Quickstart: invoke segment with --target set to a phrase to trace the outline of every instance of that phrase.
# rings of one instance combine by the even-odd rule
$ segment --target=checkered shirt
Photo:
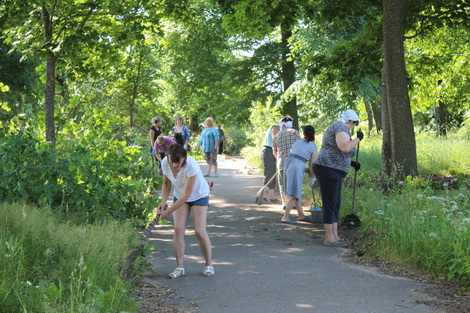
[[[298,131],[292,128],[287,128],[279,132],[273,141],[273,148],[277,149],[279,153],[278,160],[278,169],[284,169],[284,165],[285,161],[289,155],[289,152],[295,141],[301,138]]]

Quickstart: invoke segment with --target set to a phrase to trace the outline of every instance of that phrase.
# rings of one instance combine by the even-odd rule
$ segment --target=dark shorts
[[[203,198],[201,198],[191,202],[185,202],[188,203],[190,207],[195,206],[209,206],[209,196]],[[173,200],[175,203],[178,200],[175,196]]]

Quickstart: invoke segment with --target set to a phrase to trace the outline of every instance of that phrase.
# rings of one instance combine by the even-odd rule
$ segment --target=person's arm
[[[156,140],[155,142],[154,149],[154,153],[157,160],[161,161],[162,159],[160,155],[160,146],[157,142]]]
[[[349,135],[345,132],[339,132],[336,136],[336,143],[339,149],[343,152],[349,152],[355,148],[356,146],[360,141],[360,139],[358,138],[351,140]]]
[[[164,219],[169,214],[164,214],[164,208],[168,199],[168,196],[170,192],[172,184],[171,182],[165,174],[163,176],[164,180],[162,186],[162,200],[157,209],[158,214],[160,214],[161,218]]]
[[[183,130],[185,137],[184,135],[185,140],[184,144],[184,148],[187,150],[189,144],[190,136],[191,138],[190,133],[188,127],[185,125],[183,125]]]
[[[155,141],[154,138],[155,140],[155,133],[153,129],[150,129],[149,133],[150,141],[150,145],[152,148]]]
[[[313,172],[312,167],[313,162],[317,155],[317,151],[311,151],[311,154],[308,167],[309,171],[308,170],[309,174],[309,178],[315,178],[315,176]]]
[[[214,151],[218,151],[219,144],[220,140],[219,138],[219,134],[218,130],[214,128],[216,130],[214,131],[213,131],[215,143],[214,146]]]
[[[161,218],[163,219],[165,218],[174,212],[182,206],[187,200],[190,196],[194,187],[196,179],[196,175],[189,177],[186,180],[182,196],[167,210],[161,212]],[[162,191],[162,200],[163,198],[163,189]],[[170,188],[171,186],[171,181],[170,183]],[[162,202],[163,204],[163,199]],[[166,199],[165,202],[166,204]]]
[[[273,147],[272,145],[273,153],[274,156],[277,160],[278,156],[278,149],[277,142],[273,141]]]
[[[273,142],[275,138],[277,134],[278,133],[275,133],[274,127],[271,127],[271,138]]]
[[[200,139],[198,145],[199,146],[203,146],[203,139],[205,135],[206,129],[203,129],[202,133],[201,131]]]

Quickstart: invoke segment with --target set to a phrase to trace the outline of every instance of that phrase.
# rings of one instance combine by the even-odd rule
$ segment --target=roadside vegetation
[[[161,116],[164,135],[170,135],[175,116],[180,115],[192,133],[190,154],[200,161],[204,157],[197,147],[202,121],[211,115],[226,133],[225,153],[244,156],[254,166],[261,167],[260,148],[266,129],[286,114],[293,116],[296,129],[311,123],[317,130],[316,142],[320,144],[322,131],[345,109],[355,109],[361,117],[363,131],[373,134],[361,144],[361,170],[358,175],[357,210],[364,222],[362,243],[369,251],[460,282],[464,288],[469,286],[468,220],[470,89],[468,6],[465,0],[445,1],[373,1],[363,0],[351,2],[323,1],[208,0],[90,1],[61,0],[25,1],[3,0],[0,4],[0,111],[0,257],[1,267],[0,312],[101,312],[132,311],[135,304],[129,293],[132,280],[146,269],[142,256],[149,250],[142,242],[136,242],[133,233],[144,228],[153,217],[162,180],[151,160],[148,131],[152,117]],[[351,195],[351,174],[345,181],[345,199]],[[382,137],[392,148],[382,155]],[[132,266],[124,265],[128,254],[135,261]],[[382,169],[383,159],[395,168]],[[397,58],[394,47],[403,48]],[[346,200],[342,213],[349,211]],[[404,29],[402,34],[389,30]]]
[[[130,245],[136,245],[139,238],[135,233],[131,223],[107,219],[97,223],[82,225],[64,221],[48,207],[37,207],[19,202],[0,205],[0,274],[2,278],[0,288],[0,310],[5,313],[30,312],[131,312],[137,307],[131,293],[132,285],[124,280],[126,271],[132,271],[127,263]]]

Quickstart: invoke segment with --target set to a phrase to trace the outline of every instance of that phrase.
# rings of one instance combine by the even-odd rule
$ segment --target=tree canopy
[[[386,46],[393,33],[384,32],[388,1],[274,1],[247,0],[111,1],[48,0],[43,2],[6,0],[0,4],[1,51],[0,68],[3,74],[0,80],[9,90],[0,94],[2,105],[0,112],[3,127],[18,127],[25,124],[36,125],[42,132],[46,141],[61,140],[76,131],[69,123],[86,128],[97,112],[104,112],[125,129],[132,128],[144,129],[152,116],[159,115],[164,118],[167,131],[175,115],[182,115],[193,131],[198,133],[198,124],[209,114],[228,127],[250,129],[250,115],[260,103],[269,103],[280,113],[294,116],[296,127],[313,123],[320,132],[344,109],[352,108],[360,113],[363,126],[384,133],[384,144],[391,144],[392,154],[383,153],[387,162],[398,162],[406,175],[415,172],[408,159],[392,156],[401,155],[403,138],[409,138],[422,129],[433,129],[440,135],[468,124],[469,100],[468,66],[469,4],[462,0],[404,1],[401,19],[403,35],[398,35],[403,49],[403,69],[396,81],[404,87],[387,94],[385,77],[395,69],[398,61],[392,58],[388,64]],[[409,97],[401,116],[409,113],[409,119],[399,128],[407,127],[407,133],[387,131],[394,112],[400,112],[397,97]]]

